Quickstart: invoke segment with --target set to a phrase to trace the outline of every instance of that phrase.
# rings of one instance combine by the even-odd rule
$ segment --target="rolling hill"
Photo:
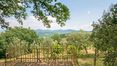
[[[56,33],[63,34],[69,33],[72,32],[78,32],[80,30],[70,30],[72,29],[64,30],[46,30],[38,29],[36,30],[35,30],[38,35],[41,36],[51,36]]]

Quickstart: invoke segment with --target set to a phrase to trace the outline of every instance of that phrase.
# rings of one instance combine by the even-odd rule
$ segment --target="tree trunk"
[[[85,47],[84,48],[87,55],[88,53],[87,48]]]
[[[74,66],[79,66],[79,61],[78,60],[79,58],[74,57],[73,60],[74,65],[73,63]]]
[[[94,66],[96,66],[97,56],[97,49],[95,49],[95,53],[94,60]]]

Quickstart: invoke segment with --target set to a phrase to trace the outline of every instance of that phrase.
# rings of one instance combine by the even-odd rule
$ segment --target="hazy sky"
[[[26,20],[24,21],[24,25],[22,26],[27,27],[29,27],[33,29],[48,29],[52,30],[61,29],[72,29],[77,30],[82,29],[87,31],[91,31],[92,29],[91,25],[93,21],[97,21],[98,19],[99,18],[100,18],[104,10],[107,10],[111,4],[117,3],[117,0],[59,0],[62,2],[67,5],[70,10],[70,15],[71,15],[69,20],[66,22],[66,26],[62,27],[58,26],[56,23],[52,23],[51,26],[51,28],[45,28],[41,22],[40,20],[40,22],[36,20],[35,19],[33,16],[28,16]],[[19,26],[15,19],[11,18],[10,19],[6,19],[11,22],[10,26]],[[49,16],[49,19],[55,20],[55,19]]]

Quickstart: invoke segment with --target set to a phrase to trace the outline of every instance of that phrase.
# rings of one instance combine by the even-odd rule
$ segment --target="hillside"
[[[72,32],[78,32],[80,30],[70,30],[72,29],[64,30],[44,30],[38,29],[36,30],[35,30],[38,35],[41,36],[50,36],[56,33],[63,34],[69,33]]]

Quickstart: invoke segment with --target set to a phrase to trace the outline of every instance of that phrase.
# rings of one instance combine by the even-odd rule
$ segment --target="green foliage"
[[[18,27],[20,28],[16,27],[14,28],[10,28],[12,29],[7,30],[4,32],[0,34],[0,48],[4,54],[6,49],[6,53],[7,51],[13,58],[15,56],[14,53],[15,52],[17,52],[16,55],[17,57],[19,54],[17,53],[19,53],[25,54],[23,53],[25,49],[28,53],[32,51],[31,48],[32,45],[30,44],[36,44],[38,39],[38,37],[34,31],[29,29]],[[21,48],[23,50],[20,52]],[[16,49],[18,50],[13,50]],[[11,51],[12,50],[14,51]]]
[[[116,46],[117,42],[117,35],[116,37],[117,33],[117,4],[113,4],[115,5],[112,5],[110,9],[106,12],[105,11],[102,17],[98,22],[99,23],[94,23],[93,25],[94,29],[93,27],[92,37],[94,42],[94,46],[96,49],[101,51],[105,53],[104,60],[104,64],[107,66],[116,66],[115,63],[115,61],[117,61],[116,57],[117,59],[117,53],[116,55],[117,51],[117,44]]]
[[[88,47],[91,46],[91,43],[89,39],[90,37],[90,33],[86,32],[82,30],[78,31],[80,32],[73,32],[67,35],[66,34],[66,38],[68,42],[67,53],[71,55],[72,58],[75,65],[78,66],[79,64],[78,60],[80,55],[81,55],[81,50],[85,50],[86,52],[87,53],[88,53],[87,50]]]
[[[52,43],[53,45],[53,40],[51,38],[45,37],[41,39],[43,40],[41,41],[40,46],[44,48],[48,48],[51,47]]]
[[[24,40],[28,42],[30,44],[34,42],[34,39],[35,41],[38,37],[34,31],[32,30],[20,27],[17,27],[9,29],[2,33],[1,32],[1,36],[9,43],[9,41],[13,40],[10,38],[16,37],[22,40]],[[2,39],[2,41],[3,41],[3,40]]]
[[[76,46],[72,45],[68,45],[67,50],[68,55],[69,54],[73,54],[76,53],[77,54],[78,53],[77,49],[78,50]]]
[[[72,33],[64,35],[64,37],[60,37],[62,36],[59,34],[55,34],[54,36],[50,37],[44,37],[42,38],[38,37],[34,31],[29,29],[18,27],[14,27],[16,28],[12,28],[0,34],[0,48],[2,48],[2,50],[0,50],[1,56],[2,57],[4,57],[6,52],[7,53],[8,53],[9,58],[16,57],[14,58],[20,57],[26,55],[26,57],[31,54],[32,56],[35,55],[36,58],[36,55],[38,55],[40,59],[41,57],[46,58],[46,59],[45,63],[46,61],[57,60],[59,57],[59,59],[63,58],[62,59],[66,58],[66,59],[68,58],[72,60],[76,66],[79,65],[78,60],[80,60],[81,57],[85,57],[80,55],[82,54],[81,53],[83,49],[84,51],[84,45],[87,49],[88,46],[90,46],[90,42],[89,39],[90,33],[83,31]],[[39,54],[35,54],[37,51],[38,53]],[[89,57],[91,56],[86,56]],[[34,54],[33,53],[34,51]],[[29,57],[30,59],[30,56]]]
[[[60,44],[66,49],[66,48],[68,44],[67,40],[65,39],[67,38],[61,38]]]
[[[61,40],[61,38],[60,34],[57,34],[57,33],[51,36],[51,37],[53,40],[58,42],[58,44]]]
[[[22,40],[22,41],[19,39],[14,37],[10,43],[8,43],[10,44],[6,46],[6,53],[9,55],[7,56],[11,58],[12,57],[16,57],[20,56],[24,54],[30,53],[28,50],[28,46],[27,42]],[[11,50],[12,50],[12,51],[11,52]]]
[[[5,53],[6,53],[4,49],[0,49],[0,59],[5,57]]]
[[[63,50],[61,45],[57,44],[54,44],[52,47],[52,52],[56,54],[58,54],[62,53]]]
[[[60,45],[56,43],[58,42],[56,42],[52,45],[52,49],[51,56],[54,60],[55,59],[58,57],[59,57],[59,55],[63,53],[63,47]]]
[[[14,17],[15,17],[19,23],[23,24],[22,21],[22,20],[27,18],[25,17],[28,15],[30,15],[30,13],[34,15],[37,20],[42,20],[42,21],[44,25],[44,26],[49,27],[50,27],[50,24],[51,20],[48,20],[48,16],[52,16],[52,17],[56,18],[56,22],[62,26],[63,26],[65,21],[70,18],[69,10],[65,5],[60,2],[56,0],[0,0],[0,23],[2,27],[8,27],[9,23],[5,21],[6,16],[7,18]]]
[[[90,35],[91,34],[82,30],[78,31],[80,32],[74,32],[67,35],[67,37],[66,37],[69,44],[73,44],[79,48],[79,50],[85,49],[92,44],[90,40],[89,41]]]

